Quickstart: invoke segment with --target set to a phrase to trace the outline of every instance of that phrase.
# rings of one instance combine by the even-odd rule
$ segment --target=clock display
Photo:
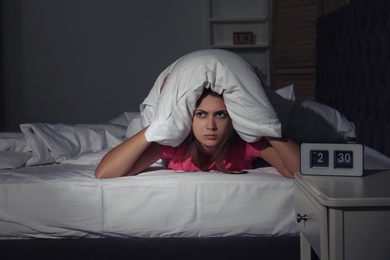
[[[311,167],[329,167],[329,152],[326,150],[311,150],[310,153],[310,163]]]
[[[334,167],[337,168],[353,168],[353,152],[351,151],[334,151]]]
[[[363,176],[363,145],[354,143],[303,143],[301,146],[301,153],[300,157],[301,161],[301,166],[300,173],[304,175],[317,175],[350,176]]]

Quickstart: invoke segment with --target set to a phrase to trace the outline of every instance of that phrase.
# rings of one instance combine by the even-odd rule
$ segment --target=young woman
[[[128,175],[136,175],[161,158],[165,160],[169,169],[187,171],[201,171],[215,170],[227,173],[241,173],[246,169],[251,169],[253,160],[261,158],[277,169],[283,175],[288,178],[293,178],[293,174],[300,169],[300,155],[299,146],[288,138],[274,138],[264,137],[254,143],[247,143],[240,138],[233,127],[222,96],[206,88],[196,105],[192,121],[192,131],[184,142],[177,147],[164,146],[154,142],[149,143],[144,136],[146,128],[141,131],[106,154],[98,166],[95,173],[97,178],[110,178]]]

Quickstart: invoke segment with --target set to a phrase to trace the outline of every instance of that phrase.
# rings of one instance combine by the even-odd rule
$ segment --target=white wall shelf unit
[[[208,0],[208,26],[209,33],[208,48],[226,49],[234,52],[240,55],[254,66],[260,70],[264,81],[270,84],[270,49],[271,45],[270,32],[270,26],[271,0]],[[251,33],[248,42],[237,43],[234,39],[234,33]]]

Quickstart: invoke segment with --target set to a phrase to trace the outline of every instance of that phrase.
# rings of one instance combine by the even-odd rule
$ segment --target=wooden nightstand
[[[347,177],[313,176],[296,174],[295,189],[295,204],[297,219],[301,233],[301,259],[311,259],[311,247],[321,260],[330,259],[336,259],[355,260],[362,259],[389,260],[390,258],[390,170],[377,172],[365,172],[364,177]]]

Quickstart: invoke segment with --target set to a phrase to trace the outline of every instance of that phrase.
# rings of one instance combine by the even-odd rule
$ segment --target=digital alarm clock
[[[320,175],[343,176],[363,176],[363,145],[350,143],[303,143],[301,146],[301,174],[306,175]]]

